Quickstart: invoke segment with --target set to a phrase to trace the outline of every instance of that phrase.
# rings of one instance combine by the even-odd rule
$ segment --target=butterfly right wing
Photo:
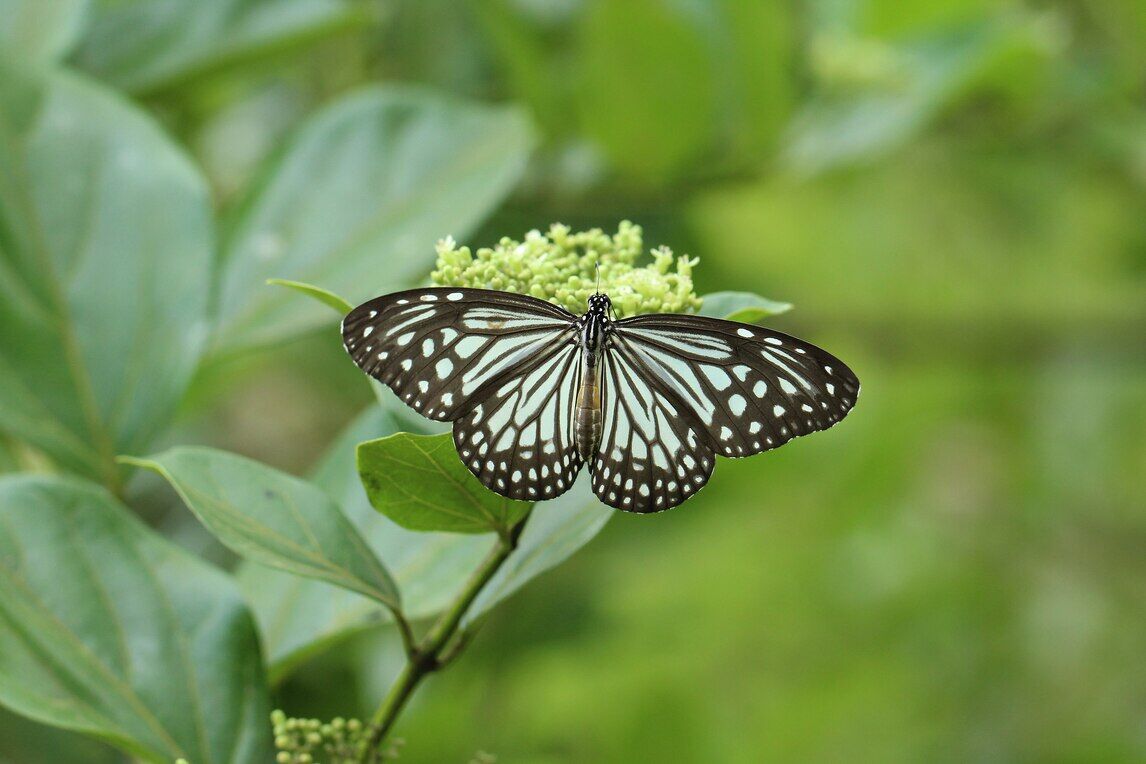
[[[577,344],[577,317],[561,308],[531,297],[497,291],[462,288],[415,289],[377,298],[354,309],[342,323],[344,345],[356,363],[371,376],[388,385],[403,402],[429,418],[454,422],[453,435],[458,454],[467,467],[490,489],[511,499],[534,500],[553,498],[569,489],[582,465],[573,437],[573,411],[579,375]]]

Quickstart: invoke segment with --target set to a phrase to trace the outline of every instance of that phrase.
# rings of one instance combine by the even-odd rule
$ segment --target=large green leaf
[[[131,463],[152,469],[168,480],[208,530],[238,554],[250,560],[298,575],[322,580],[369,597],[390,608],[399,608],[398,590],[384,566],[329,496],[312,484],[246,458],[213,449],[197,447],[179,447],[147,459],[130,459]]]
[[[206,310],[212,259],[212,230],[206,185],[195,169],[146,116],[100,87],[72,75],[32,73],[0,64],[0,284],[0,428],[32,443],[66,467],[112,484],[116,482],[115,453],[143,450],[168,421],[197,364],[207,331]]]
[[[525,528],[518,546],[495,576],[485,587],[465,617],[463,625],[468,625],[526,584],[531,579],[561,563],[596,536],[616,511],[598,501],[591,491],[588,476],[582,476],[571,490],[556,499],[536,505]]]
[[[361,23],[363,16],[353,5],[340,0],[277,0],[273,3],[251,0],[96,0],[93,16],[75,57],[75,63],[121,88],[138,93],[170,87],[204,73],[300,45]]]
[[[405,615],[416,620],[438,613],[455,596],[494,543],[492,537],[441,533],[418,533],[403,529],[373,509],[367,500],[355,467],[355,451],[359,442],[398,432],[400,426],[388,409],[375,406],[364,412],[337,440],[312,476],[313,482],[338,501],[346,515],[388,567],[400,587]],[[260,566],[245,564],[239,570],[239,582],[253,604],[270,662],[272,679],[280,679],[297,663],[334,641],[388,617],[374,602],[348,591]]]
[[[11,476],[0,478],[0,703],[41,722],[102,737],[146,760],[169,763],[179,756],[200,764],[270,762],[269,698],[254,624],[231,579],[156,536],[100,488],[75,480],[50,477]]]
[[[355,453],[358,443],[406,429],[438,429],[436,422],[406,415],[408,410],[391,395],[382,397],[383,406],[370,408],[341,435],[314,474],[313,481],[340,502],[345,512],[389,568],[401,589],[404,613],[415,620],[439,613],[460,591],[495,542],[491,536],[407,531],[370,507],[355,467]],[[244,565],[239,574],[240,583],[254,607],[270,660],[272,678],[279,680],[301,661],[335,641],[388,618],[374,603],[350,592],[259,566]],[[518,548],[476,604],[473,619],[490,609],[535,576],[556,565],[587,543],[614,514],[579,483],[571,491],[555,500],[536,505]]]
[[[80,31],[88,0],[0,0],[0,49],[17,54],[26,59],[36,61],[50,61],[64,55],[74,42]]]
[[[768,299],[752,293],[725,291],[704,295],[700,315],[748,323],[754,323],[771,316],[786,312],[792,308],[792,304]]]
[[[448,235],[465,236],[499,203],[519,179],[534,140],[525,117],[515,109],[483,106],[445,98],[418,89],[369,88],[336,102],[306,123],[279,153],[240,210],[226,241],[220,299],[219,347],[229,350],[281,340],[331,322],[323,306],[302,304],[285,290],[265,287],[267,278],[278,278],[313,283],[358,302],[422,278],[434,260],[434,242]]]
[[[360,444],[357,453],[358,470],[370,502],[378,510],[403,527],[413,530],[470,533],[505,532],[528,512],[531,503],[506,499],[483,486],[458,458],[451,434],[417,435],[402,432]]]

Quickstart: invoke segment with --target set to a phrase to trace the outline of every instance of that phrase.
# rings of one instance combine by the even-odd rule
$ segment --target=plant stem
[[[400,636],[403,646],[404,652],[408,660],[415,656],[417,651],[417,647],[411,625],[401,610],[396,608],[391,611],[394,622]]]
[[[496,545],[470,578],[464,588],[421,641],[413,650],[408,651],[407,662],[395,683],[374,714],[369,725],[369,732],[360,745],[357,760],[361,764],[377,761],[378,750],[421,681],[441,667],[443,653],[454,637],[462,620],[477,597],[517,546],[521,534],[528,519],[528,514],[504,534],[500,534]],[[460,652],[460,648],[450,650],[450,659]],[[466,640],[472,633],[472,627],[466,635]]]

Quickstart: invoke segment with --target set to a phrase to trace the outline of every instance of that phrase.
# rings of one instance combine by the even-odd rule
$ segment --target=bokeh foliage
[[[429,273],[435,241],[448,234],[474,249],[555,222],[612,229],[625,217],[644,224],[646,241],[702,258],[693,275],[702,291],[750,291],[796,303],[798,310],[770,321],[846,357],[866,386],[847,425],[756,459],[722,462],[709,487],[681,509],[656,518],[616,517],[596,543],[495,611],[467,657],[429,687],[400,727],[406,761],[467,761],[479,747],[510,761],[1135,761],[1145,758],[1146,496],[1146,363],[1146,14],[1135,0],[1065,0],[1002,4],[973,0],[763,2],[640,0],[359,1],[0,0],[0,248],[6,256],[0,308],[0,470],[42,468],[42,456],[113,487],[131,477],[112,457],[201,442],[309,476],[347,513],[408,600],[433,613],[484,553],[490,537],[405,532],[371,509],[347,465],[357,442],[421,426],[404,411],[378,407],[331,337],[324,307],[259,282],[268,276],[316,282],[357,300]],[[319,718],[365,713],[395,668],[388,631],[365,630],[385,613],[349,592],[242,563],[239,572],[283,706]],[[135,477],[121,491],[157,531],[227,567],[234,562],[156,482]],[[0,761],[115,761],[87,741],[0,716]],[[158,342],[161,361],[141,372],[135,354]],[[360,636],[315,660],[322,647],[353,632]],[[26,478],[4,478],[5,491],[27,492]]]

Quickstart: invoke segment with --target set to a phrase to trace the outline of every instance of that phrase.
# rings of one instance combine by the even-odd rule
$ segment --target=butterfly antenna
[[[596,294],[600,294],[600,268],[599,263],[595,263],[596,277]]]

